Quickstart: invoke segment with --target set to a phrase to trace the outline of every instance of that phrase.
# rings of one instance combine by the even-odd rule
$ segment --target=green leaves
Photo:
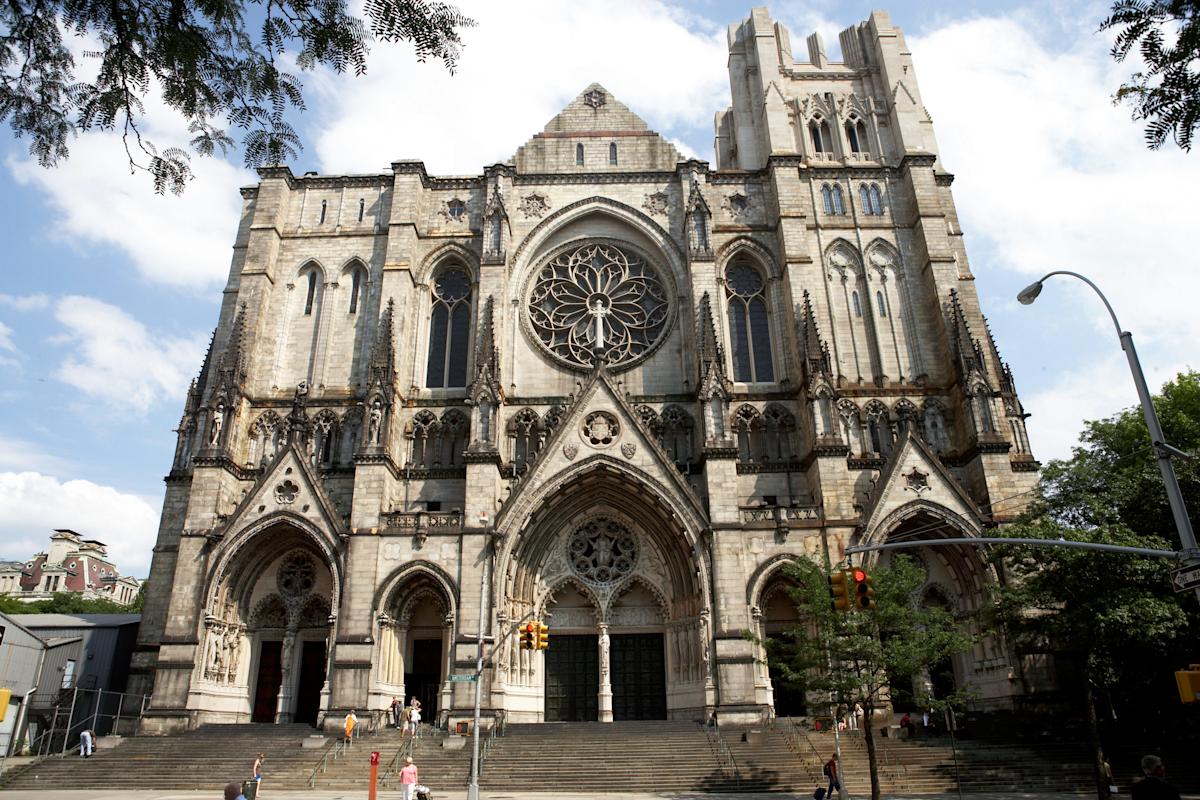
[[[1136,48],[1147,68],[1131,75],[1129,81],[1119,88],[1114,98],[1115,103],[1128,102],[1133,106],[1133,119],[1146,121],[1145,138],[1149,149],[1159,149],[1169,136],[1185,151],[1190,150],[1194,133],[1200,122],[1200,0],[1120,0],[1113,5],[1111,15],[1101,23],[1100,30],[1117,30],[1111,53],[1116,61],[1121,62]]]
[[[151,174],[156,192],[181,193],[192,176],[188,151],[177,145],[160,150],[141,135],[147,98],[154,94],[185,117],[193,137],[188,146],[204,157],[229,150],[236,144],[219,123],[243,130],[243,158],[249,168],[296,158],[302,144],[288,116],[305,108],[302,82],[279,66],[279,58],[291,53],[302,71],[324,66],[339,72],[365,73],[370,39],[413,42],[418,60],[437,56],[453,72],[461,47],[458,30],[475,24],[451,5],[413,0],[367,0],[363,20],[348,12],[345,0],[232,0],[109,2],[86,0],[13,0],[0,5],[0,121],[7,122],[17,137],[31,137],[30,153],[47,168],[68,157],[70,135],[93,129],[121,132],[131,168]],[[95,78],[89,82],[77,79],[77,67],[61,31],[97,39],[101,48],[86,55],[99,61]],[[247,27],[246,10],[262,19],[256,36]]]

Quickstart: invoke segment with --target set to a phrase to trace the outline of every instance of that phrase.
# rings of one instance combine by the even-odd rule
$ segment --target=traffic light
[[[526,649],[531,650],[535,649],[537,625],[533,622],[529,622],[520,628],[520,645],[521,649]]]
[[[837,612],[847,612],[852,608],[848,575],[844,570],[836,570],[829,577],[831,604],[832,609]]]
[[[538,621],[537,628],[536,649],[543,650],[548,649],[548,626]]]
[[[1188,670],[1175,671],[1175,675],[1181,703],[1189,703],[1200,702],[1200,664],[1191,664]]]
[[[872,587],[872,579],[865,569],[859,568],[853,570],[854,590],[854,605],[855,609],[870,611],[876,609],[875,593]]]

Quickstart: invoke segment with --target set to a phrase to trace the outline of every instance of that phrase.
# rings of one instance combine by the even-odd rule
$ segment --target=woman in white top
[[[410,714],[409,716],[410,730],[413,736],[417,735],[419,731],[419,726],[421,719],[421,703],[414,695],[410,702]]]

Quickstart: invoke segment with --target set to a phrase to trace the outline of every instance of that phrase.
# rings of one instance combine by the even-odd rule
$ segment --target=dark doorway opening
[[[326,646],[324,641],[305,641],[302,646],[301,663],[296,698],[295,722],[316,725],[319,711],[321,691],[325,681]]]
[[[594,635],[560,635],[554,637],[552,645],[545,651],[545,721],[598,721],[599,664],[598,651],[598,637]]]
[[[438,702],[442,679],[442,641],[438,639],[418,639],[413,642],[412,672],[405,675],[405,685],[410,697],[416,696],[421,704],[421,714],[423,722],[429,722],[435,720],[438,710]]]
[[[666,719],[666,697],[664,643],[662,633],[644,634],[618,634],[611,637],[611,665],[614,721],[633,720],[657,720]]]
[[[277,702],[282,680],[282,672],[281,655],[282,641],[263,641],[260,645],[260,651],[252,717],[253,722],[272,723],[276,721]]]
[[[807,716],[807,701],[806,692],[803,686],[786,683],[777,660],[785,657],[788,652],[787,646],[791,641],[789,637],[781,635],[769,636],[773,646],[769,647],[769,651],[776,654],[768,658],[768,670],[772,688],[774,711],[776,717],[796,717]]]

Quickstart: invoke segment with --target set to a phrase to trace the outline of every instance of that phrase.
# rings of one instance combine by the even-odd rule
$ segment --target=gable
[[[326,533],[332,544],[343,529],[340,516],[318,478],[295,444],[289,444],[275,459],[258,479],[253,487],[230,516],[225,527],[227,533],[235,533],[252,526],[256,526],[270,517],[283,515],[300,518],[312,524],[314,528]]]

